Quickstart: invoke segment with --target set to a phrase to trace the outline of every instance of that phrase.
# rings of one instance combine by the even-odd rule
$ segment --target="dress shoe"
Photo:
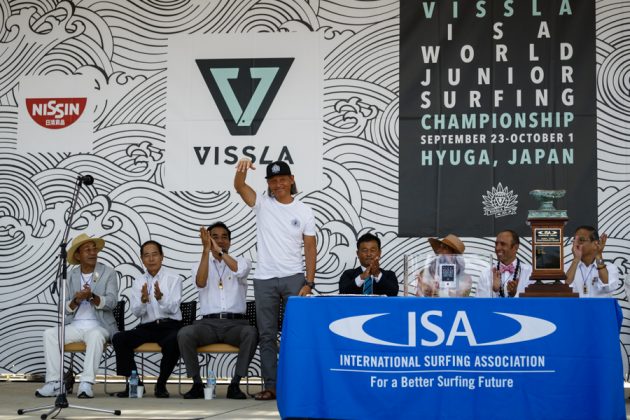
[[[154,394],[156,398],[168,398],[171,396],[170,395],[166,388],[165,384],[157,383],[156,384]]]
[[[192,387],[189,391],[184,394],[183,398],[186,399],[203,399],[204,397],[204,387],[202,383],[193,383]]]
[[[123,391],[116,393],[116,396],[120,398],[128,398],[129,396],[129,384],[127,383],[124,391]]]
[[[241,390],[238,384],[231,384],[228,386],[226,398],[229,399],[247,399],[247,395],[243,392]]]

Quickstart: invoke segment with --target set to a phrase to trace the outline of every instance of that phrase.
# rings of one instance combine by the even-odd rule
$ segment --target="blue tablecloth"
[[[391,418],[454,419],[586,419],[626,419],[619,339],[621,312],[615,299],[528,298],[510,299],[436,299],[401,297],[291,297],[285,313],[278,371],[278,407],[282,417],[346,418],[363,419]]]

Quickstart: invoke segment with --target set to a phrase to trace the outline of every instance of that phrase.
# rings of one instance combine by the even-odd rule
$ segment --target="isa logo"
[[[320,189],[324,184],[323,169],[323,61],[324,53],[322,33],[281,32],[276,33],[212,34],[174,35],[168,39],[167,68],[167,97],[165,161],[165,187],[172,190],[201,191],[220,191],[231,190],[236,162],[243,157],[250,158],[259,169],[276,160],[286,161],[292,168],[301,193]],[[267,188],[263,176],[250,176],[247,181],[256,191],[263,191]]]
[[[19,152],[34,153],[40,152],[44,153],[53,152],[87,153],[92,151],[94,138],[94,102],[90,97],[94,89],[94,81],[83,75],[45,75],[24,77],[20,80],[18,92],[18,124],[17,147]]]

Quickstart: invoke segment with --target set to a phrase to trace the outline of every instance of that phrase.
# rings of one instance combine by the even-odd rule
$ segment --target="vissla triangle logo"
[[[249,58],[247,59],[197,59],[196,63],[206,83],[231,135],[256,135],[281,85],[295,58]]]

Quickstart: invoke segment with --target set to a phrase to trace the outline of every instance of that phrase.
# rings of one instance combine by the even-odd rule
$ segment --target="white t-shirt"
[[[316,236],[314,213],[309,207],[296,198],[289,204],[279,203],[276,199],[265,194],[257,194],[256,202],[253,208],[257,219],[257,254],[258,258],[255,279],[267,279],[277,277],[287,277],[304,271],[302,254],[303,236]]]
[[[76,309],[76,311],[71,324],[80,329],[88,330],[96,327],[100,325],[99,321],[97,319],[94,307],[89,301],[83,300]],[[81,290],[86,284],[92,287],[94,272],[89,274],[80,273],[81,279]]]

